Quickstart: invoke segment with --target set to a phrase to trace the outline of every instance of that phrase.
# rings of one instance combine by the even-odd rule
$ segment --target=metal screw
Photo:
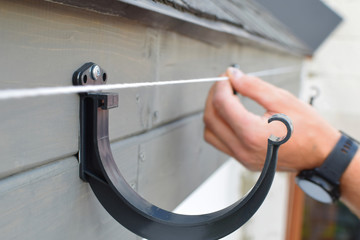
[[[139,103],[140,103],[141,99],[139,94],[137,94],[136,97],[136,102]]]
[[[140,160],[143,162],[145,161],[145,155],[142,151],[139,155]]]
[[[91,75],[94,80],[98,80],[97,79],[101,74],[101,70],[99,66],[97,65],[93,65],[91,69]]]
[[[157,120],[159,116],[159,112],[157,111],[156,110],[153,114],[153,119],[156,121]]]
[[[132,189],[136,190],[136,183],[131,183],[130,185]]]

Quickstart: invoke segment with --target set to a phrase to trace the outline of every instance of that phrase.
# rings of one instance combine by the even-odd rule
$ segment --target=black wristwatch
[[[355,154],[358,148],[358,142],[344,133],[343,132],[341,137],[332,151],[321,166],[317,168],[309,170],[304,170],[299,173],[296,178],[296,182],[303,191],[311,197],[321,202],[326,203],[332,203],[338,200],[340,196],[340,179],[343,173],[351,161]]]

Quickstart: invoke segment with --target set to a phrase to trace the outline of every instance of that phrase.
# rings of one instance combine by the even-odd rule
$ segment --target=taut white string
[[[105,90],[109,90],[131,88],[145,87],[178,84],[193,83],[209,82],[224,81],[228,80],[228,77],[213,77],[211,78],[205,78],[182,80],[163,81],[155,82],[129,83],[124,83],[104,85],[73,86],[53,87],[30,88],[22,89],[10,89],[0,90],[0,100],[14,99],[44,96],[56,95],[71,94]],[[278,75],[293,72],[299,68],[293,67],[284,67],[282,68],[278,68],[249,73],[247,75],[259,77],[274,75]]]

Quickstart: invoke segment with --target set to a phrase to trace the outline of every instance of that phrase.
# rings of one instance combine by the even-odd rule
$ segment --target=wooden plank
[[[209,42],[217,41],[227,39],[235,39],[239,42],[243,38],[271,48],[303,55],[308,54],[308,49],[304,46],[294,37],[289,32],[280,22],[271,15],[266,13],[259,5],[248,2],[234,3],[226,1],[218,6],[210,1],[203,3],[196,1],[190,1],[182,2],[170,0],[171,1],[161,1],[145,0],[141,1],[123,0],[110,0],[105,3],[93,1],[90,5],[87,1],[81,0],[46,0],[53,2],[101,13],[121,16],[141,22],[149,26],[165,29],[171,29],[179,33],[196,37]],[[247,16],[239,18],[238,15]]]
[[[55,160],[61,156],[75,154],[77,151],[76,147],[78,143],[78,111],[77,100],[77,96],[57,96],[46,98],[35,98],[23,100],[12,100],[0,105],[0,118],[2,123],[0,126],[0,151],[2,155],[0,163],[0,178],[42,164]]]
[[[158,138],[153,138],[140,144],[140,148],[141,160],[139,164],[139,183],[138,190],[140,194],[150,201],[163,208],[169,210],[173,209],[214,171],[228,158],[203,141],[203,131],[202,114],[188,118],[178,123],[171,129]]]
[[[1,4],[0,25],[0,63],[2,70],[0,88],[25,88],[47,86],[58,86],[71,85],[71,79],[73,72],[85,62],[94,61],[100,64],[107,71],[110,78],[109,83],[122,82],[154,81],[155,56],[151,51],[156,48],[153,33],[142,26],[131,24],[123,20],[119,23],[117,18],[82,11],[41,2],[27,3],[7,1]],[[25,169],[76,153],[78,148],[78,133],[79,129],[78,108],[79,101],[76,95],[45,97],[35,99],[13,100],[4,102],[0,107],[2,123],[0,127],[1,138],[0,142],[2,157],[0,164],[0,178]],[[116,138],[142,131],[148,127],[139,120],[148,111],[148,99],[152,94],[152,90],[121,91],[121,104],[119,111],[127,114],[117,114],[112,120],[126,127],[117,127],[112,136]],[[145,106],[137,106],[136,96],[141,93],[142,102]]]
[[[107,70],[109,76],[113,78],[110,82],[116,81],[134,81],[138,82],[154,80],[153,68],[156,55],[152,52],[154,42],[154,33],[143,26],[119,18],[97,14],[47,3],[36,1],[30,4],[19,1],[5,1],[1,6],[0,26],[1,32],[1,49],[2,53],[0,61],[3,67],[2,75],[5,80],[1,82],[1,88],[14,87],[58,86],[71,84],[71,78],[74,71],[84,63],[88,61],[93,61],[98,63]]]
[[[45,166],[4,179],[0,181],[0,230],[2,239],[51,239],[55,240],[59,239],[95,239],[124,239],[135,240],[137,237],[117,223],[105,210],[99,203],[90,188],[88,184],[81,181],[78,176],[78,166],[77,159],[73,158],[69,158],[64,160],[55,162]]]
[[[0,84],[0,88],[24,88],[44,86],[58,86],[71,85],[71,77],[74,70],[87,61],[93,61],[99,64],[107,71],[110,83],[184,79],[216,76],[232,63],[237,62],[247,70],[260,70],[285,64],[291,62],[299,64],[300,59],[296,57],[229,42],[222,45],[212,45],[173,32],[148,28],[142,25],[121,18],[92,13],[55,4],[39,2],[29,3],[18,1],[6,1],[1,5],[0,24],[0,63],[3,69]],[[78,134],[79,130],[78,111],[78,95],[69,95],[7,101],[1,105],[0,148],[2,155],[0,163],[0,178],[59,159],[76,154],[78,150]],[[118,90],[120,98],[119,108],[110,111],[110,136],[113,141],[141,133],[175,120],[202,111],[210,84],[186,84],[179,86]],[[298,83],[297,77],[286,79],[286,83]]]
[[[257,71],[290,63],[299,64],[299,58],[247,45],[242,45],[229,41],[213,44],[166,30],[147,27],[136,22],[117,17],[99,14],[41,1],[26,2],[16,0],[2,2],[0,9],[0,62],[2,69],[0,89],[71,85],[72,72],[85,62],[93,61],[99,64],[107,71],[110,83],[173,80],[216,76],[231,63],[237,62],[247,71]],[[77,95],[68,95],[6,101],[0,107],[0,150],[1,154],[0,169],[0,233],[7,239],[117,239],[139,239],[115,222],[98,203],[88,185],[78,178],[78,162],[74,156],[78,151],[79,119],[79,99]],[[203,123],[201,113],[210,84],[189,85],[119,90],[119,108],[110,110],[110,133],[113,153],[119,168],[131,186],[147,199],[167,209],[171,210],[212,173],[226,157],[204,142],[202,138]],[[298,80],[296,74],[288,76],[269,78],[270,82],[297,90]]]
[[[81,181],[78,175],[78,163],[76,158],[72,157],[61,160],[0,180],[0,233],[8,239],[119,239],[135,239],[135,236],[131,234],[111,218],[97,201],[88,184]],[[198,186],[227,158],[202,141],[202,115],[198,115],[170,124],[151,132],[112,144],[112,151],[120,170],[129,183],[150,201],[164,207],[172,209]],[[190,138],[195,132],[196,138]]]
[[[200,78],[217,76],[224,71],[229,66],[235,63],[239,64],[244,72],[254,72],[263,70],[291,66],[299,67],[296,72],[287,74],[265,77],[262,78],[280,87],[284,88],[297,95],[300,88],[299,84],[301,59],[296,57],[267,50],[248,46],[242,46],[235,43],[230,43],[219,46],[206,45],[199,41],[169,32],[162,32],[160,37],[158,67],[158,80]],[[205,84],[188,84],[161,87],[157,88],[153,108],[157,115],[155,125],[180,117],[185,113],[195,112],[203,109],[209,88],[213,84]]]

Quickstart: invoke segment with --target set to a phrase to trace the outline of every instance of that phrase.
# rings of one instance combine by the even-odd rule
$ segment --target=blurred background
[[[318,96],[314,103],[314,107],[331,123],[339,129],[348,133],[357,139],[360,139],[360,129],[359,125],[360,115],[360,110],[359,106],[360,100],[360,70],[359,66],[360,54],[360,31],[359,24],[360,18],[359,14],[360,6],[360,1],[349,0],[341,1],[327,0],[326,3],[333,9],[343,17],[343,21],[328,38],[323,43],[317,50],[312,58],[307,59],[304,63],[303,72],[303,91],[301,97],[307,100],[311,94],[317,94],[313,92],[314,87],[319,90]],[[304,215],[302,233],[302,239],[360,239],[360,224],[358,219],[353,215],[349,211],[345,206],[340,203],[335,206],[327,206],[313,201],[309,198],[305,198]]]

